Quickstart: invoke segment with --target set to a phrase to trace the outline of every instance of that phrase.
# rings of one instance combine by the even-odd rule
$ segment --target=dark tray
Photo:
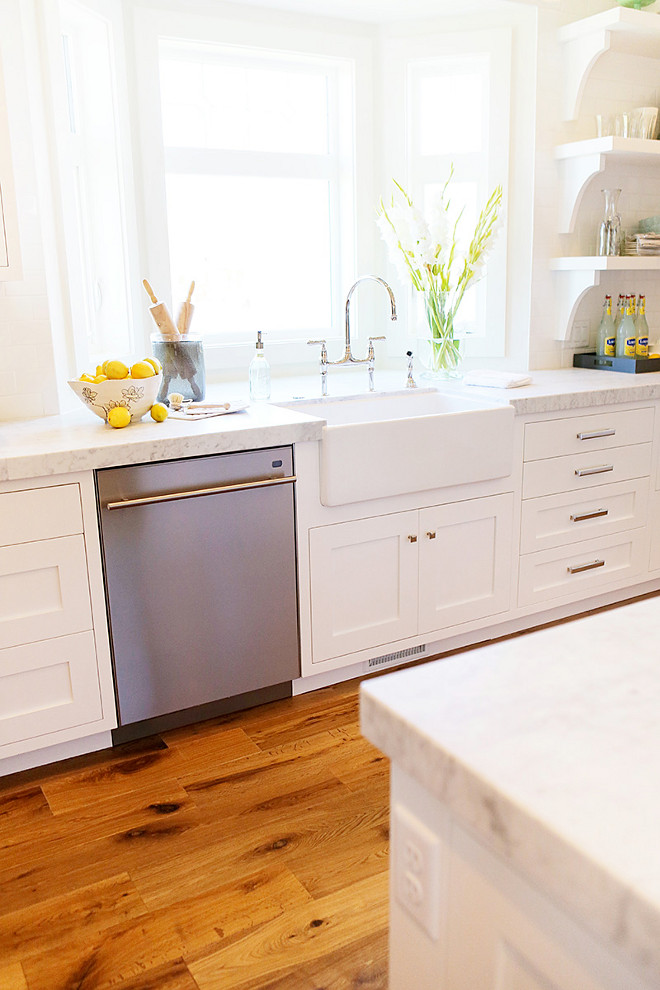
[[[573,356],[573,367],[590,368],[635,374],[654,372],[660,372],[660,358],[642,358],[608,357],[599,356],[594,353],[580,353]]]

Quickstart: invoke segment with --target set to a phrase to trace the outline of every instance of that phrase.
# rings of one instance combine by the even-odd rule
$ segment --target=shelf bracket
[[[554,273],[555,283],[558,287],[555,297],[556,302],[557,322],[555,333],[555,339],[564,341],[568,340],[578,306],[581,300],[588,290],[600,284],[600,271],[592,269],[585,270],[570,270],[558,271]]]
[[[573,120],[577,119],[585,86],[591,69],[600,56],[609,50],[611,45],[611,31],[602,29],[591,34],[564,41],[564,69],[563,82],[564,86],[563,101],[563,116],[565,120]]]
[[[605,167],[606,156],[600,152],[573,158],[562,159],[557,162],[560,182],[559,187],[560,200],[559,205],[559,233],[572,233],[574,229],[577,215],[586,187],[593,176],[604,171]]]

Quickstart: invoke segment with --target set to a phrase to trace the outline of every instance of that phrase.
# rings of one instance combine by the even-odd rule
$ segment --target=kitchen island
[[[363,684],[361,702],[362,733],[392,759],[391,962],[390,990],[478,990],[644,990],[660,987],[660,860],[657,849],[660,826],[660,667],[657,641],[660,599],[653,597],[513,638]]]

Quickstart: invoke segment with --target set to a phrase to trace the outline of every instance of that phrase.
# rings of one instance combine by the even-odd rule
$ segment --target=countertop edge
[[[591,933],[617,951],[628,964],[632,963],[645,977],[660,978],[660,913],[638,893],[568,842],[442,747],[381,699],[372,695],[370,682],[364,682],[360,689],[360,728],[364,736],[448,809],[451,815],[490,850],[537,887]],[[593,891],[598,891],[598,905],[594,903]]]

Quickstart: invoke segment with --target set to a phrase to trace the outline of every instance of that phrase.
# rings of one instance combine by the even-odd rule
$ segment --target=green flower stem
[[[430,334],[431,362],[431,370],[435,372],[451,372],[457,369],[461,360],[460,341],[454,337],[453,314],[451,310],[445,312],[445,297],[442,293],[430,292],[424,295],[425,311]]]

